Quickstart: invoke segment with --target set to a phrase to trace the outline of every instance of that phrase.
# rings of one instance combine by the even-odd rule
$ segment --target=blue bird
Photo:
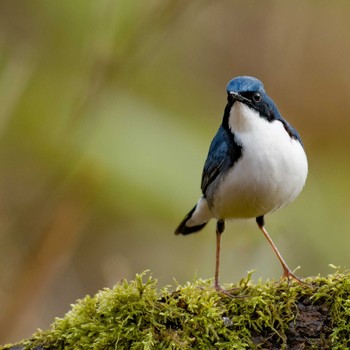
[[[222,290],[219,284],[220,251],[221,237],[224,231],[226,219],[243,218],[255,218],[258,226],[268,241],[283,267],[283,277],[301,281],[289,268],[270,237],[264,226],[264,216],[292,202],[299,194],[304,186],[307,177],[308,167],[307,159],[300,136],[296,130],[282,117],[273,101],[267,94],[261,81],[253,77],[243,76],[232,79],[227,86],[227,104],[225,108],[222,123],[211,143],[202,174],[201,189],[203,194],[195,206],[186,216],[177,228],[175,234],[185,235],[199,231],[213,218],[217,220],[216,229],[216,259],[214,285],[217,290]]]

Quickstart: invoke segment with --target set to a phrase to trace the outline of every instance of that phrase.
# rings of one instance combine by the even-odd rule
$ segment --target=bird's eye
[[[254,92],[253,99],[255,102],[260,102],[262,99],[262,97],[260,93],[259,92],[256,92],[255,94]]]

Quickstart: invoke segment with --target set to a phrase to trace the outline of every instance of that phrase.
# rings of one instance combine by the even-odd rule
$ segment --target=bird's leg
[[[220,285],[219,284],[219,278],[220,260],[221,240],[222,233],[224,232],[225,226],[225,221],[222,219],[217,221],[216,230],[216,258],[215,271],[215,275],[214,286],[217,291],[222,291],[222,289]]]
[[[268,241],[279,260],[283,268],[283,276],[284,278],[293,279],[299,282],[300,283],[305,283],[295,275],[290,269],[283,258],[264,226],[264,218],[265,217],[261,216],[256,218],[256,221],[260,230],[261,230]]]

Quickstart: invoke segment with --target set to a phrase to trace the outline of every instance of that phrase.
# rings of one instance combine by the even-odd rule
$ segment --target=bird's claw
[[[308,284],[294,274],[293,272],[288,269],[285,269],[283,274],[282,278],[284,278],[288,279],[288,283],[289,282],[293,280],[301,284],[307,285]]]

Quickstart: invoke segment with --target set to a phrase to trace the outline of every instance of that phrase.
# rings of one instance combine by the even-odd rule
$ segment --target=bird
[[[225,221],[232,219],[254,219],[275,253],[283,268],[283,277],[289,280],[295,280],[302,283],[301,279],[296,276],[288,266],[265,228],[265,215],[272,213],[294,201],[304,187],[308,172],[308,163],[303,143],[297,130],[283,118],[274,102],[266,92],[263,84],[259,79],[249,76],[238,76],[229,81],[227,88],[227,103],[225,107],[221,124],[210,145],[202,173],[201,186],[202,195],[192,210],[188,213],[175,230],[176,235],[187,235],[202,230],[211,219],[216,219],[216,250],[214,286],[217,291],[224,291],[219,282],[221,240],[225,227]]]

